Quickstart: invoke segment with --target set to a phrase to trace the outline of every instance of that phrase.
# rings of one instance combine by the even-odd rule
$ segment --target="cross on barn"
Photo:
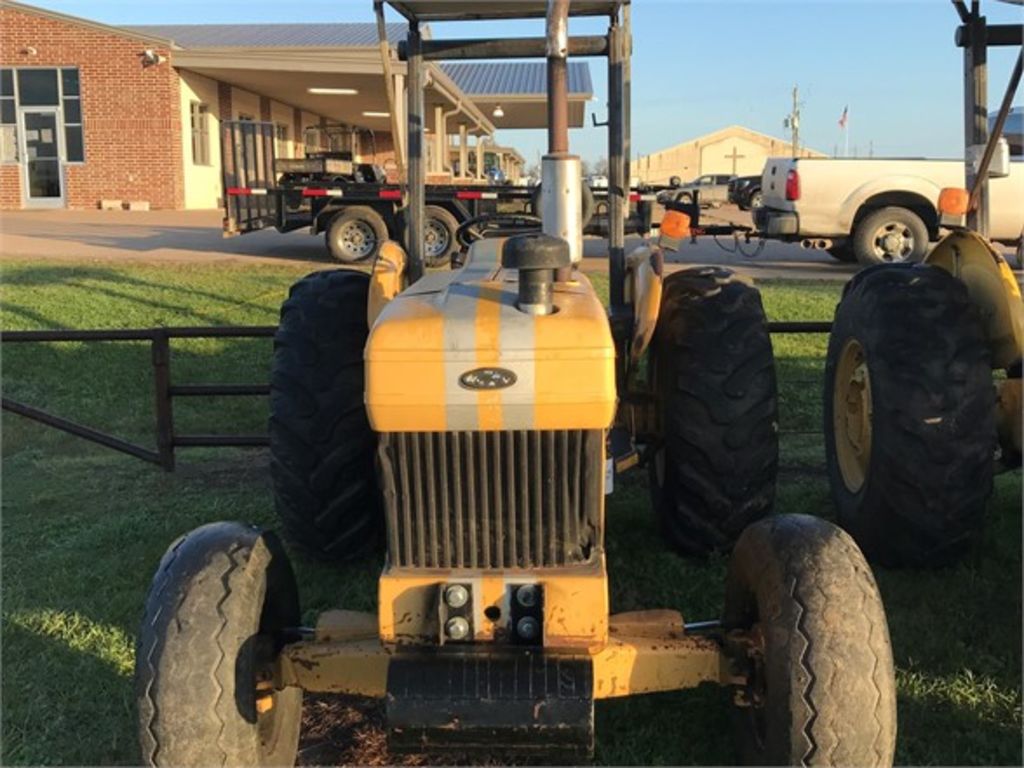
[[[746,157],[746,155],[738,154],[737,148],[733,145],[732,153],[725,156],[726,159],[730,159],[732,162],[732,170],[731,172],[733,176],[737,176],[737,161]]]

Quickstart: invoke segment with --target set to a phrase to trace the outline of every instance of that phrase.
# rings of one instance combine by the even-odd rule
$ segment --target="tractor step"
[[[388,670],[386,712],[390,748],[396,751],[423,751],[515,753],[558,757],[562,762],[591,756],[594,742],[593,669],[589,657],[554,656],[532,651],[444,651],[432,653],[405,652],[392,657]]]

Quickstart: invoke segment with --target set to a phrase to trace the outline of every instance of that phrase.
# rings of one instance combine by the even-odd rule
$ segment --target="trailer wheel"
[[[165,553],[148,593],[136,653],[135,686],[142,763],[153,766],[211,765],[294,765],[301,726],[302,689],[296,688],[272,689],[273,662],[284,640],[282,630],[298,626],[300,615],[295,580],[285,552],[273,535],[239,523],[212,523],[180,537]]]
[[[669,543],[686,555],[729,549],[746,526],[769,513],[773,507],[778,459],[777,392],[773,353],[759,293],[723,268],[705,267],[679,271],[665,278],[661,308],[653,345],[653,359],[663,442],[650,463],[651,498]]]
[[[376,438],[369,425],[364,402],[364,371],[363,350],[368,336],[367,313],[369,275],[351,270],[312,273],[295,284],[281,309],[281,320],[275,339],[271,378],[270,421],[271,474],[277,512],[290,539],[313,554],[329,561],[351,558],[377,542],[382,519],[375,469]]]
[[[964,284],[941,268],[928,265],[884,265],[862,271],[848,285],[836,310],[825,368],[824,421],[826,456],[830,485],[839,520],[871,558],[887,565],[939,566],[957,560],[980,529],[993,482],[996,403],[989,358],[982,328]]]
[[[455,235],[460,224],[451,212],[440,206],[431,205],[425,207],[424,255],[427,266],[440,267],[450,264],[452,255],[459,250],[459,244]]]
[[[853,540],[839,528],[819,518],[801,515],[780,515],[754,524],[742,534],[730,558],[723,619],[727,645],[736,665],[749,675],[747,685],[736,688],[734,722],[742,760],[749,765],[849,765],[892,766],[897,726],[894,668],[890,640],[883,604],[871,571]]]
[[[352,206],[341,211],[332,218],[325,233],[325,240],[328,250],[333,258],[344,263],[362,262],[374,258],[382,245],[389,237],[387,226],[383,218],[371,208],[366,206]]]
[[[902,207],[890,206],[871,212],[856,225],[852,237],[853,249],[857,259],[863,265],[920,261],[928,251],[929,233],[922,219],[912,211]]]
[[[586,229],[591,222],[594,216],[596,205],[595,197],[592,190],[588,184],[584,183],[581,186],[581,213],[582,229]],[[538,218],[542,218],[541,202],[542,194],[542,184],[537,184],[534,188],[530,201],[530,213]],[[628,202],[627,204],[627,217],[628,215]]]

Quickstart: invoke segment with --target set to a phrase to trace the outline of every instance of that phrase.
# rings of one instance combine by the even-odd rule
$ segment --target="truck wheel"
[[[852,237],[854,253],[861,264],[868,265],[897,262],[919,262],[927,252],[929,241],[929,233],[922,219],[915,213],[905,208],[889,206],[870,213],[857,224]]]
[[[663,439],[650,464],[652,500],[670,544],[686,555],[729,549],[746,526],[772,511],[778,458],[777,395],[773,354],[759,293],[722,268],[706,267],[679,271],[665,278],[660,314],[654,340],[654,368]]]
[[[749,195],[748,200],[748,209],[752,210],[763,207],[763,192],[758,188]]]
[[[376,438],[369,425],[364,402],[364,371],[363,350],[368,336],[367,307],[369,276],[355,271],[341,270],[310,274],[294,285],[281,310],[280,326],[275,337],[271,378],[270,419],[271,474],[277,512],[290,539],[311,553],[325,559],[342,560],[361,553],[377,540],[382,518],[375,471]]]
[[[267,682],[271,679],[275,657],[283,643],[282,630],[298,626],[300,615],[295,580],[285,552],[273,535],[239,523],[213,523],[196,529],[175,541],[164,555],[148,593],[136,653],[135,685],[142,763],[153,766],[189,766],[294,765],[301,726],[302,689],[292,687],[274,691]]]
[[[825,447],[830,485],[839,520],[871,558],[887,565],[939,566],[951,562],[964,552],[982,524],[986,502],[991,492],[996,439],[994,386],[983,331],[964,284],[942,269],[926,265],[885,265],[866,270],[853,278],[837,308],[829,343],[825,373],[824,414]]]
[[[734,721],[742,761],[752,765],[893,765],[897,719],[893,658],[883,604],[871,571],[853,540],[839,528],[821,519],[802,515],[781,515],[754,524],[739,538],[729,563],[723,623],[729,636],[745,638],[733,647],[735,663],[749,674],[749,683],[736,691]]]
[[[385,221],[376,211],[366,206],[354,206],[345,209],[332,218],[325,233],[325,240],[328,250],[333,258],[344,263],[362,262],[374,258],[377,254],[381,245],[390,237]]]
[[[430,205],[425,208],[425,222],[424,255],[427,266],[434,267],[446,266],[450,263],[452,254],[459,250],[459,244],[456,238],[456,233],[459,223],[453,214],[443,207]]]

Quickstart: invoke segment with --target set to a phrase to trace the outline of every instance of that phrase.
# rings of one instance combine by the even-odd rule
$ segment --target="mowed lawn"
[[[2,596],[2,764],[131,764],[137,762],[131,677],[135,634],[148,582],[167,544],[181,532],[205,522],[230,518],[275,525],[264,450],[180,450],[174,474],[5,413],[3,419]],[[983,541],[965,562],[953,569],[925,572],[876,571],[886,603],[898,669],[900,724],[897,763],[1021,765],[1021,475],[1019,471],[998,477]],[[3,329],[273,324],[288,286],[306,270],[302,266],[51,264],[6,262],[2,270]],[[4,344],[2,382],[5,395],[149,445],[154,444],[149,350],[146,344]],[[648,506],[643,471],[620,483],[608,504],[608,546],[613,610],[676,607],[690,620],[716,617],[720,609],[726,560],[683,560],[665,549]],[[607,764],[721,764],[735,761],[726,692],[709,687],[693,691],[597,703],[597,762]],[[781,385],[782,462],[777,511],[833,516],[821,458],[820,411],[823,336],[779,336],[774,339]],[[310,703],[301,762],[387,762],[379,728],[379,708],[348,700],[335,707],[319,701]],[[173,349],[173,381],[263,383],[268,379],[270,340],[176,340]],[[326,567],[295,558],[307,623],[328,606],[373,610],[379,561],[371,558],[342,567]],[[266,400],[254,398],[176,400],[178,432],[256,432],[266,429]],[[829,320],[841,289],[838,283],[769,282],[760,286],[772,320]]]

